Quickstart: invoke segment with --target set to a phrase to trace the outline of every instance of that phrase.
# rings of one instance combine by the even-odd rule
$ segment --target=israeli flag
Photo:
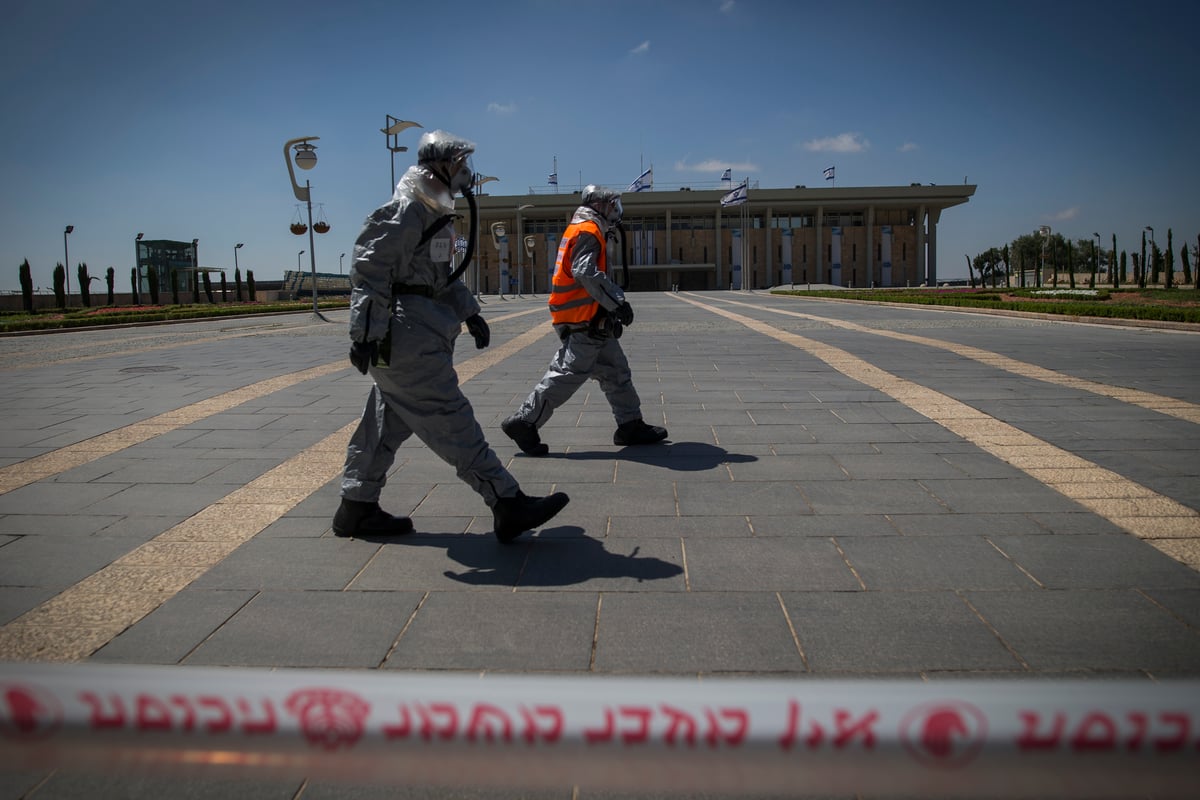
[[[455,240],[455,249],[456,253],[465,253],[468,242],[466,238],[462,236],[458,236]]]
[[[557,172],[550,174],[548,178],[548,184],[554,186],[558,186]]]
[[[731,182],[731,168],[727,168],[724,172],[721,178],[721,181],[726,182]]]
[[[627,189],[628,192],[639,192],[645,190],[651,190],[653,185],[652,167],[643,172]]]
[[[720,202],[721,206],[731,206],[740,205],[748,201],[747,184],[744,180],[738,187],[723,195]]]
[[[827,180],[833,180],[835,177],[835,167],[831,166],[824,170],[824,178]]]

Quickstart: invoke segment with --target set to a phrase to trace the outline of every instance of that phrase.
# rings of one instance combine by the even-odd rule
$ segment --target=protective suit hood
[[[395,190],[394,199],[399,198],[402,191],[406,191],[435,213],[439,215],[454,214],[454,197],[449,187],[430,168],[420,165],[410,166],[400,179]]]

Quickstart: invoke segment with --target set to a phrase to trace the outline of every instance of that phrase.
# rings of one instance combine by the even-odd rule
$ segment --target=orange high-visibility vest
[[[575,279],[572,272],[573,252],[580,236],[587,235],[595,237],[600,243],[599,270],[607,273],[607,248],[598,224],[590,219],[567,226],[559,246],[549,302],[553,324],[589,322],[596,314],[600,306]]]

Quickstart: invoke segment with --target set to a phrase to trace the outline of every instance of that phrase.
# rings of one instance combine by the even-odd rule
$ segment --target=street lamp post
[[[523,234],[522,219],[521,212],[526,209],[533,208],[534,204],[523,204],[518,206],[516,210],[517,224],[515,248],[517,252],[517,296],[521,296],[523,289],[523,266],[521,257],[522,253]]]
[[[235,266],[235,272],[239,272],[238,257],[238,250],[244,246],[244,243],[237,243],[234,248]]]
[[[198,239],[194,238],[192,244],[192,259],[193,263],[192,282],[192,292],[194,304],[199,302],[200,280],[198,269]]]
[[[239,301],[241,300],[240,293],[240,269],[238,263],[238,250],[244,246],[244,243],[237,243],[234,248],[235,266],[235,278],[238,282],[236,289],[236,295],[235,299]]]
[[[1036,288],[1041,288],[1042,284],[1046,255],[1046,249],[1051,232],[1050,226],[1043,225],[1038,229],[1042,239],[1041,244],[1041,263],[1035,284]]]
[[[390,152],[391,168],[391,182],[390,189],[394,192],[396,185],[394,158],[395,153],[408,151],[407,146],[398,146],[398,135],[406,129],[414,127],[421,128],[420,124],[416,122],[401,120],[390,115],[386,115],[385,127],[380,131],[385,134],[387,148]]]
[[[474,291],[477,298],[481,297],[480,282],[480,275],[479,273],[481,234],[477,226],[475,243],[473,273]],[[476,172],[474,184],[474,191],[478,195],[483,184],[492,181],[498,181],[499,179],[493,176],[486,176]]]
[[[68,243],[67,238],[69,234],[73,232],[74,228],[73,225],[66,225],[64,232],[64,263],[66,302],[69,302],[69,275],[70,277]]]
[[[339,274],[343,274],[343,261],[346,253],[342,253],[339,257]]]
[[[143,238],[144,233],[138,232],[135,238],[135,273],[137,285],[134,287],[134,291],[140,291],[141,266],[140,249],[140,242]]]
[[[1097,276],[1100,274],[1100,234],[1094,231],[1093,236],[1095,240],[1095,271]]]
[[[298,272],[301,268],[300,259],[300,256],[304,254],[306,251],[301,249],[298,253]]]
[[[315,245],[312,215],[311,186],[307,179],[303,188],[296,181],[290,150],[295,149],[294,158],[296,166],[306,170],[312,169],[317,163],[316,146],[309,143],[320,138],[315,136],[308,136],[286,141],[284,147],[284,154],[295,197],[307,205],[309,247],[312,287],[313,317],[322,321],[329,321],[319,313],[318,305],[317,282],[315,262]],[[326,232],[329,226],[324,226],[322,232]],[[298,259],[298,272],[300,267]]]

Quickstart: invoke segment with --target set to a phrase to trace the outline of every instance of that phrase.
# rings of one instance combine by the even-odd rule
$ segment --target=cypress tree
[[[1116,260],[1117,254],[1115,232],[1112,237],[1112,248],[1109,266],[1110,280],[1113,289],[1118,289],[1120,281]]]
[[[149,266],[147,274],[151,305],[160,305],[160,288],[159,284],[158,271],[155,266]]]
[[[1165,288],[1169,289],[1173,288],[1174,259],[1172,230],[1168,227],[1167,247],[1163,255],[1165,272],[1164,279]]]
[[[66,276],[66,271],[64,267],[61,263],[57,263],[53,273],[53,290],[55,297],[56,307],[65,310],[66,306],[65,286]]]
[[[1069,288],[1073,290],[1076,288],[1074,264],[1073,263],[1073,246],[1069,239],[1065,242]]]
[[[19,269],[19,277],[22,293],[22,302],[25,313],[32,314],[34,310],[33,305],[33,285],[30,266],[27,259],[24,260]]]
[[[202,276],[203,289],[207,300],[209,304],[214,304],[213,288],[210,276],[208,272],[204,272]]]
[[[170,269],[170,286],[173,305],[180,306],[179,291],[178,272],[174,269]]]
[[[1187,245],[1183,245],[1180,250],[1181,262],[1183,273],[1183,285],[1192,284],[1191,269]]]
[[[250,302],[256,302],[256,290],[253,270],[247,270],[247,276],[248,296]]]
[[[235,293],[236,301],[240,303],[243,299],[242,290],[242,280],[240,271],[240,267],[235,269]]]
[[[227,283],[226,276],[224,272],[220,273],[220,300],[225,300],[227,296]]]
[[[114,293],[115,275],[115,270],[111,265],[106,271],[107,304],[112,307],[115,303]]]
[[[80,291],[81,303],[83,307],[90,308],[90,280],[86,264],[82,262],[77,265],[77,274]]]
[[[1135,271],[1138,287],[1144,289],[1146,286],[1146,236],[1144,230],[1142,234],[1140,257],[1136,263]]]

